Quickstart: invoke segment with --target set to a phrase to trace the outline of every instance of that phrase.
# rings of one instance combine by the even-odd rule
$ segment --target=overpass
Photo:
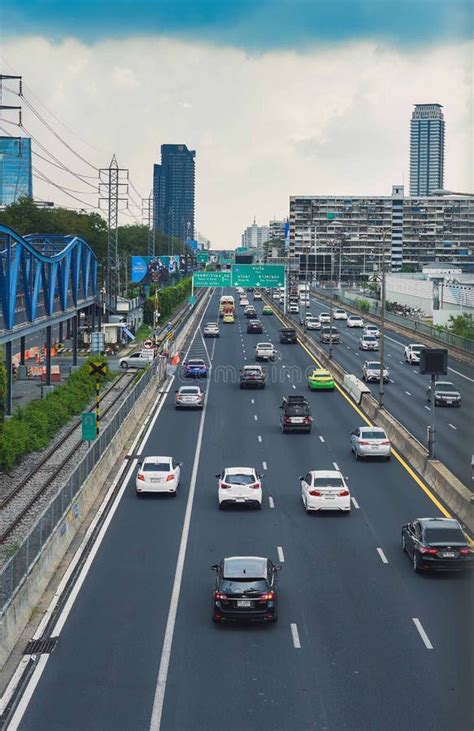
[[[12,380],[13,346],[16,341],[20,340],[20,370],[25,368],[26,339],[44,330],[46,334],[46,386],[51,386],[51,361],[52,327],[59,324],[60,341],[62,337],[64,322],[72,336],[73,349],[72,366],[77,366],[78,320],[80,311],[90,307],[94,324],[97,299],[97,259],[90,245],[82,238],[72,235],[46,234],[31,234],[23,237],[7,226],[0,225],[0,345],[4,347],[7,379],[6,415],[12,415]]]

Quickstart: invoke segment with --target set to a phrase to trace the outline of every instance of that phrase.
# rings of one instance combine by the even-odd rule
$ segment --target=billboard
[[[314,272],[318,275],[330,275],[332,270],[332,254],[299,254],[299,270],[300,274],[304,274],[306,272]]]
[[[170,256],[131,256],[131,283],[153,284],[151,283],[160,284],[166,282],[170,276],[179,273],[184,273],[186,268],[185,257],[178,255]]]

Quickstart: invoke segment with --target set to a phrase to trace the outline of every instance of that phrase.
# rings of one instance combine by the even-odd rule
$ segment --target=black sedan
[[[246,308],[245,307],[244,313],[245,317],[249,319],[251,319],[256,318],[257,314],[257,313],[256,309],[250,306]]]
[[[270,559],[252,556],[225,557],[219,564],[215,564],[211,567],[216,573],[216,579],[212,607],[212,621],[219,623],[229,621],[252,621],[277,622],[277,572],[281,569],[281,565],[274,565]]]
[[[263,332],[263,327],[261,321],[257,319],[252,319],[248,321],[247,326],[247,333],[256,334],[262,334]]]
[[[402,526],[402,548],[411,557],[414,571],[419,572],[423,570],[464,570],[474,567],[474,551],[457,520],[448,518],[419,518],[412,522]]]

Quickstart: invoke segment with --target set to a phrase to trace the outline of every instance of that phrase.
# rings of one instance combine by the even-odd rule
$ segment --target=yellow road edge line
[[[449,518],[453,517],[433,493],[430,489],[418,476],[412,468],[398,452],[392,448],[392,454],[415,482],[424,492],[445,517]],[[335,386],[338,392],[344,397],[347,402],[365,422],[368,426],[372,426],[371,422],[362,412],[358,407],[335,381]],[[323,369],[323,366],[300,339],[301,338],[297,338],[298,343],[307,353],[316,365]],[[274,313],[284,326],[285,322],[275,310]]]

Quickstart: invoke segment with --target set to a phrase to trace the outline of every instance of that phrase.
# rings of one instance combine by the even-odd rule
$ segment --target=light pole
[[[379,262],[381,285],[381,303],[380,326],[380,364],[379,387],[379,407],[384,408],[384,382],[383,378],[384,370],[384,340],[385,318],[385,304],[386,278],[385,255],[385,244],[387,235],[391,232],[390,228],[371,227],[372,230],[382,235],[379,256]]]

